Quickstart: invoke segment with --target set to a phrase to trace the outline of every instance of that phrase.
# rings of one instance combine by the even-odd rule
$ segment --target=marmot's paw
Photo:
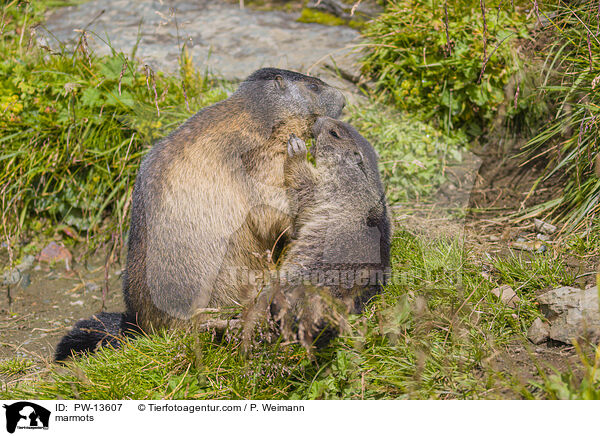
[[[305,157],[307,153],[306,143],[300,138],[293,134],[290,134],[287,145],[288,155],[291,157],[299,156],[300,157]]]

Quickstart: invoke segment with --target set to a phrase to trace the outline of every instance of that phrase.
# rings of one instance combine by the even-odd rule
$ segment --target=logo
[[[9,433],[14,433],[16,429],[48,429],[50,416],[50,411],[41,406],[38,405],[31,402],[22,401],[7,405],[2,405],[6,410],[6,428]]]

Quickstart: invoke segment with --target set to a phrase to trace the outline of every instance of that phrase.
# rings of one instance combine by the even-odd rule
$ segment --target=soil
[[[37,363],[44,364],[51,362],[55,347],[60,339],[77,320],[88,317],[102,310],[113,311],[123,311],[124,307],[121,291],[120,267],[117,263],[109,267],[107,280],[105,280],[104,255],[94,256],[84,264],[75,264],[69,272],[62,263],[53,268],[37,262],[32,270],[27,271],[30,283],[25,286],[22,279],[21,284],[8,288],[4,286],[0,295],[0,359],[17,358],[32,360]],[[103,303],[103,288],[106,283],[109,288]]]

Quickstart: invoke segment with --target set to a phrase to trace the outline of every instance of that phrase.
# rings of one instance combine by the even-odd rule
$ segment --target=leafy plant
[[[600,131],[600,98],[597,91],[600,86],[600,41],[598,37],[598,9],[596,1],[586,1],[574,4],[559,2],[556,6],[550,5],[540,11],[547,19],[550,27],[558,37],[548,48],[547,70],[543,90],[546,98],[558,102],[553,122],[544,127],[528,144],[528,152],[534,155],[549,155],[549,162],[543,178],[547,179],[557,173],[568,174],[568,180],[560,195],[527,211],[528,215],[550,214],[564,223],[567,229],[572,230],[581,224],[591,224],[589,218],[593,218],[600,209],[600,145],[598,138]]]
[[[201,107],[225,98],[227,90],[216,81],[200,75],[194,70],[186,50],[182,51],[180,76],[167,76],[144,67],[135,61],[135,53],[129,56],[114,52],[110,56],[98,57],[88,49],[84,34],[72,51],[62,46],[59,52],[48,52],[31,41],[29,30],[41,17],[40,3],[13,2],[2,5],[3,29],[0,42],[0,128],[3,133],[0,139],[0,204],[4,237],[11,234],[13,242],[28,227],[31,219],[48,218],[55,224],[64,223],[91,237],[95,236],[105,217],[111,214],[122,232],[134,179],[140,160],[154,140],[166,133]],[[111,232],[104,232],[109,238]]]
[[[386,4],[386,12],[368,24],[364,32],[369,41],[367,45],[369,50],[362,62],[363,69],[375,82],[377,89],[386,100],[391,102],[399,108],[418,113],[426,120],[433,118],[448,129],[463,128],[472,136],[478,136],[487,129],[498,108],[505,100],[505,89],[522,63],[513,47],[514,42],[520,38],[528,38],[526,14],[514,8],[510,2],[481,2],[477,0],[444,2],[439,0],[392,0]],[[516,110],[509,104],[509,116]]]
[[[379,153],[380,169],[385,186],[388,202],[393,203],[429,196],[445,179],[445,168],[448,163],[460,162],[462,158],[461,150],[467,142],[466,136],[458,132],[448,135],[438,129],[407,114],[391,110],[378,103],[360,106],[350,106],[351,123],[368,138]]]

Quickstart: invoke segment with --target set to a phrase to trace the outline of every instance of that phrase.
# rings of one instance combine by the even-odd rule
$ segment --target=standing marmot
[[[57,347],[56,360],[64,359],[74,351],[92,350],[105,336],[121,332],[127,323],[136,323],[144,329],[190,325],[203,320],[194,314],[200,309],[244,304],[246,288],[237,274],[238,269],[264,270],[267,266],[266,252],[272,249],[279,237],[291,223],[283,173],[287,140],[290,131],[306,137],[318,116],[339,117],[345,103],[344,95],[319,79],[280,69],[266,68],[252,73],[228,99],[201,110],[168,136],[154,145],[142,162],[133,192],[126,272],[124,276],[123,290],[127,311],[124,315],[101,313],[89,320],[80,321]]]
[[[311,294],[312,290],[325,289],[334,300],[343,301],[351,312],[360,313],[366,301],[379,292],[388,279],[390,268],[391,223],[377,164],[377,154],[371,145],[351,125],[329,118],[318,118],[312,130],[317,141],[311,150],[317,168],[305,164],[307,151],[304,141],[292,135],[288,143],[289,157],[286,161],[284,173],[294,219],[292,239],[284,256],[279,273],[280,284],[274,298],[274,311],[279,319],[283,318],[281,297],[287,299],[288,312],[299,324],[299,335],[302,342],[309,343],[315,330],[323,327],[323,319],[319,319],[321,310]]]

